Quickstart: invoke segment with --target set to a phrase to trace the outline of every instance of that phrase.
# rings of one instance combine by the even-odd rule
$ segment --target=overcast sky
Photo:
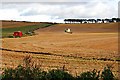
[[[62,21],[66,18],[107,18],[118,17],[118,2],[119,0],[87,0],[82,1],[78,0],[61,0],[57,2],[58,1],[52,0],[51,2],[47,0],[46,0],[43,2],[34,2],[34,4],[31,0],[31,2],[27,2],[28,1],[26,0],[26,2],[7,2],[3,2],[1,7],[0,8],[0,20],[9,20],[26,21],[44,22],[64,22]]]

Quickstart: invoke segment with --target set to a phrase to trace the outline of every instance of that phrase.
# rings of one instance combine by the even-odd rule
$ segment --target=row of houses
[[[115,18],[109,19],[105,18],[107,19],[64,19],[64,22],[67,23],[110,23],[115,22],[113,23],[117,22],[120,22],[120,18]]]

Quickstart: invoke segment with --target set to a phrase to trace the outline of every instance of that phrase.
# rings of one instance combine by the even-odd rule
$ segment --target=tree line
[[[109,19],[105,18],[107,19],[64,19],[64,22],[67,23],[82,23],[80,24],[85,23],[110,23],[115,22],[113,23],[118,22],[120,22],[120,18],[115,18]]]

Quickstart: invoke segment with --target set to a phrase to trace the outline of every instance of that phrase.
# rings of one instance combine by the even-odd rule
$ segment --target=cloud
[[[77,5],[73,5],[76,3],[71,3],[73,4],[66,4],[58,5],[60,4],[56,5],[51,5],[49,4],[45,5],[41,4],[31,5],[33,6],[28,8],[30,9],[27,9],[20,14],[23,16],[38,15],[50,15],[51,17],[58,16],[60,18],[81,18],[79,17],[84,18],[88,18],[86,17],[91,18],[99,18],[112,17],[117,15],[117,11],[113,8],[115,7],[111,7],[111,5],[107,3],[92,3],[81,5],[82,4]]]
[[[113,1],[117,1],[118,2],[120,0],[1,0],[1,2],[89,2],[87,1],[91,2],[95,1],[100,2]]]
[[[92,1],[85,0],[85,2],[54,2],[48,3],[50,2],[32,3],[17,3],[13,2],[9,3],[4,3],[2,4],[2,8],[0,8],[0,15],[3,15],[0,18],[1,19],[17,20],[36,21],[46,21],[61,22],[64,20],[62,19],[69,18],[107,18],[118,17],[118,7],[115,5],[118,4],[117,0],[116,1],[114,0],[100,0],[102,1],[94,0],[90,0]],[[65,1],[69,1],[67,0],[62,0]],[[70,0],[72,1],[74,0]]]
[[[19,12],[17,10],[13,9],[2,9],[4,10],[0,10],[0,19],[8,20],[15,19],[19,16]]]

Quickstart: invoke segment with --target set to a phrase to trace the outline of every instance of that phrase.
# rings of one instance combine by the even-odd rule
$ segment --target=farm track
[[[108,58],[85,58],[77,56],[64,55],[56,54],[49,53],[43,52],[38,52],[26,51],[14,50],[10,49],[0,48],[0,50],[8,51],[12,52],[25,53],[36,54],[47,55],[60,56],[64,57],[77,58],[84,60],[94,60],[107,61],[116,61],[120,62],[120,60],[115,60]]]

